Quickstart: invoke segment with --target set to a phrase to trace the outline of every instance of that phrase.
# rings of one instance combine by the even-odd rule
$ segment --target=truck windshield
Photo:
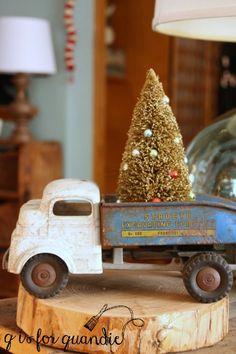
[[[60,201],[56,201],[53,207],[53,214],[57,216],[87,216],[91,215],[92,211],[92,206],[90,202],[79,200],[58,200]]]

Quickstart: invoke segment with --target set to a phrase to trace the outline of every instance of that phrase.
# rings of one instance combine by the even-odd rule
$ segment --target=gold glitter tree
[[[123,202],[176,201],[191,200],[193,196],[189,179],[188,169],[185,162],[185,156],[182,138],[179,128],[170,106],[168,97],[165,94],[161,83],[152,68],[147,73],[146,81],[134,110],[130,128],[128,133],[128,137],[120,168],[117,193],[119,200]]]

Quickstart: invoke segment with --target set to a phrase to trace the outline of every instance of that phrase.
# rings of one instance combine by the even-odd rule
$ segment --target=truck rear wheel
[[[232,287],[233,281],[233,273],[228,264],[222,256],[212,253],[207,253],[205,254],[194,255],[186,264],[183,270],[183,278],[184,284],[187,290],[192,297],[201,302],[206,303],[214,302],[219,300],[226,296]]]
[[[21,274],[21,278],[22,284],[27,291],[33,295],[39,298],[48,298],[53,296],[60,292],[66,285],[68,281],[68,269],[66,265],[60,258],[56,256],[51,254],[44,253],[42,254],[36,255],[29,259],[26,263],[22,270]]]

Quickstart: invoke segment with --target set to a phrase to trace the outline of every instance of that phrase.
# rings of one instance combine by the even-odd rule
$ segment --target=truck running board
[[[103,265],[103,269],[112,269],[112,270],[116,269],[137,270],[146,270],[167,271],[181,271],[183,267],[183,263],[178,260],[180,259],[174,258],[173,258],[171,262],[168,264],[156,264],[136,263],[129,263],[125,262],[119,263],[110,263],[104,262]]]

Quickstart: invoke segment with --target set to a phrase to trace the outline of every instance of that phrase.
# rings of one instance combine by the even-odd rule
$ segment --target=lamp
[[[235,30],[236,26],[236,0],[163,0],[156,0],[154,17],[152,22],[153,30],[166,34],[189,38],[236,42],[236,34]]]
[[[11,138],[16,141],[21,142],[26,142],[30,140],[31,136],[27,126],[28,122],[37,112],[37,108],[30,104],[27,98],[26,92],[28,85],[28,76],[32,74],[54,74],[56,69],[53,50],[49,23],[44,19],[25,17],[0,17],[0,73],[14,74],[13,79],[13,83],[16,88],[16,98],[9,106],[9,112],[16,124],[15,129]]]

